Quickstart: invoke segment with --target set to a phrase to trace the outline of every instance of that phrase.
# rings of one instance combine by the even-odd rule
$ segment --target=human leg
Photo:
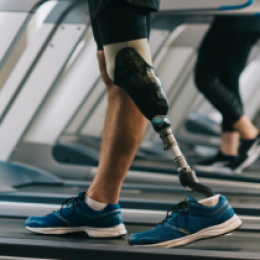
[[[131,99],[124,91],[117,86],[113,84],[113,69],[108,62],[117,50],[126,44],[121,40],[128,39],[136,39],[130,42],[141,47],[140,51],[146,52],[146,56],[151,63],[151,55],[148,48],[144,48],[142,44],[138,44],[139,41],[146,42],[145,47],[149,47],[147,40],[150,34],[149,13],[130,6],[120,1],[115,1],[103,14],[98,17],[96,21],[92,21],[95,27],[100,27],[94,30],[100,32],[95,37],[99,47],[105,41],[121,41],[112,45],[115,46],[107,51],[104,45],[105,52],[99,48],[98,55],[100,69],[104,83],[106,83],[108,92],[108,105],[104,128],[102,146],[99,166],[93,182],[87,193],[89,197],[99,202],[108,203],[117,203],[122,183],[133,159],[143,137],[147,125],[147,121]],[[119,28],[117,28],[119,19],[124,17],[129,18],[129,23],[121,23]],[[131,29],[132,32],[126,33],[130,22],[132,26]],[[114,17],[117,13],[121,13],[121,17]],[[137,38],[142,36],[147,38],[138,39]],[[137,14],[134,12],[137,10]]]
[[[203,40],[199,53],[195,71],[195,81],[198,88],[211,103],[219,110],[223,117],[223,132],[238,131],[242,138],[255,138],[258,134],[255,127],[253,125],[244,114],[243,105],[239,90],[239,78],[246,65],[246,62],[251,49],[259,37],[259,33],[252,31],[241,31],[236,28],[222,29],[219,26],[222,22],[220,18],[215,21]]]
[[[212,104],[219,110],[223,117],[222,127],[223,133],[221,137],[221,143],[219,151],[217,155],[211,158],[199,162],[196,168],[201,170],[224,171],[230,171],[237,159],[235,157],[238,153],[239,142],[238,133],[241,139],[251,140],[257,138],[258,131],[249,119],[244,114],[243,105],[239,91],[239,77],[245,67],[250,50],[258,37],[258,33],[252,32],[242,31],[230,28],[228,30],[220,29],[218,23],[223,22],[219,19],[214,22],[211,28],[203,40],[199,53],[195,73],[195,79],[197,87]]]
[[[95,178],[88,192],[89,199],[85,197],[86,193],[80,193],[77,197],[65,202],[66,207],[61,208],[60,210],[42,217],[31,217],[26,220],[26,228],[36,233],[49,234],[61,234],[80,231],[85,231],[90,237],[114,237],[126,234],[120,207],[117,203],[122,182],[138,147],[144,133],[146,127],[147,121],[130,98],[124,91],[113,84],[106,73],[104,52],[101,50],[103,47],[100,41],[101,40],[96,22],[93,23],[94,36],[96,40],[99,51],[98,56],[101,74],[103,79],[107,86],[108,90],[109,105],[105,121],[105,125],[101,155],[99,168]],[[146,23],[146,12],[140,11],[135,18],[134,13],[128,13],[130,20],[137,18],[135,32],[138,34],[133,38],[135,39],[143,35],[148,35]],[[112,7],[113,13],[123,1],[119,1],[116,5]],[[139,35],[140,25],[144,27]],[[109,32],[113,32],[113,28],[109,27]],[[136,20],[132,20],[131,27]],[[128,7],[124,10],[128,12]]]
[[[236,43],[236,47],[235,48],[230,44],[224,52],[229,54],[227,55],[228,61],[225,61],[226,65],[220,75],[220,79],[229,91],[232,92],[240,104],[241,108],[243,108],[243,104],[242,99],[240,93],[240,87],[239,80],[240,76],[244,69],[251,49],[255,43],[259,36],[257,32],[236,32],[231,35]],[[246,140],[251,140],[256,138],[259,132],[250,119],[243,112],[240,118],[238,118],[234,123],[234,120],[230,120],[230,117],[225,116],[227,112],[223,116],[223,132],[235,131],[239,133],[241,139]]]
[[[251,140],[256,138],[259,133],[259,131],[254,125],[250,119],[245,115],[242,116],[242,117],[233,124],[233,128],[239,132],[241,139],[246,140]]]
[[[222,133],[221,138],[220,150],[224,155],[231,156],[237,156],[238,153],[239,141],[240,136],[238,132],[234,131],[230,132],[226,131]]]
[[[237,173],[241,173],[245,168],[249,166],[259,157],[260,153],[260,142],[259,131],[254,125],[250,119],[244,114],[235,122],[231,120],[229,122],[226,118],[223,121],[223,129],[233,130],[239,133],[240,137],[240,142],[238,152],[236,159],[230,166],[233,171]],[[235,51],[229,50],[230,54],[230,62],[226,64],[229,66],[229,70],[225,70],[223,73],[222,80],[225,85],[236,95],[238,100],[242,103],[239,91],[239,79],[240,75],[245,67],[247,58],[248,58],[251,49],[254,44],[259,37],[259,33],[251,30],[243,32],[237,32],[235,37],[236,45]]]
[[[98,54],[99,62],[103,78],[106,83],[108,91],[108,106],[106,114],[105,121],[101,153],[99,167],[93,182],[88,191],[88,196],[93,199],[103,203],[118,203],[118,201],[121,185],[133,159],[143,137],[147,125],[147,121],[127,94],[121,89],[112,83],[108,77],[106,71],[104,54],[103,51],[99,51]]]

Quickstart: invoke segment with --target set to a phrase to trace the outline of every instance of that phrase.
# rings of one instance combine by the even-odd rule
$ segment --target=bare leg
[[[233,125],[234,129],[239,132],[241,139],[248,140],[252,140],[256,138],[259,133],[258,129],[253,125],[251,121],[248,117],[244,115]]]
[[[139,146],[145,132],[147,121],[128,95],[121,89],[112,83],[106,72],[105,59],[103,51],[98,51],[98,58],[102,77],[107,86],[108,92],[108,107],[105,120],[103,139],[100,161],[97,173],[92,184],[87,193],[89,197],[99,202],[106,203],[117,203],[119,196],[122,183]]]
[[[252,140],[256,138],[259,133],[258,129],[254,126],[249,118],[245,115],[243,115],[233,126],[236,131],[237,132],[223,132],[221,139],[221,143],[220,150],[223,154],[228,155],[236,156],[238,152],[239,142],[239,138],[240,138],[244,140]]]
[[[221,141],[220,150],[224,155],[231,156],[236,156],[238,152],[239,142],[239,140],[240,136],[238,132],[223,132],[221,137]]]

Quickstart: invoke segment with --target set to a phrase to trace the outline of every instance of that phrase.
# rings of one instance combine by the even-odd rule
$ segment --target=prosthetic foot
[[[176,165],[179,173],[179,178],[182,185],[189,191],[195,191],[203,194],[207,197],[210,197],[214,195],[213,191],[209,188],[198,182],[196,174],[188,164],[179,147],[171,129],[171,124],[167,116],[169,107],[166,95],[160,80],[156,75],[153,67],[148,64],[134,48],[127,47],[119,51],[116,57],[115,66],[114,83],[124,90],[131,98],[146,118],[151,121],[154,129],[160,136],[164,144],[164,150],[169,150]]]

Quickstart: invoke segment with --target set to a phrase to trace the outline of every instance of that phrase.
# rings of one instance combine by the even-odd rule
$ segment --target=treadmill
[[[0,168],[1,174],[0,178],[1,182],[0,191],[0,201],[5,202],[10,202],[14,201],[22,203],[41,203],[48,204],[48,203],[60,205],[69,197],[74,197],[80,192],[89,190],[90,182],[71,180],[65,180],[52,174],[33,167],[25,167],[16,163],[0,163]],[[188,193],[179,183],[178,177],[170,176],[166,177],[161,175],[161,183],[155,182],[141,183],[127,182],[123,184],[119,202],[123,208],[132,209],[161,210],[166,211],[170,208],[184,199],[187,195],[196,196],[197,199],[203,199],[203,195],[196,193]],[[259,202],[260,198],[260,184],[252,183],[244,183],[223,181],[221,182],[212,181],[204,182],[205,181],[202,177],[200,181],[213,189],[216,194],[224,194],[227,198],[237,214],[245,216],[253,216],[258,217],[260,213],[260,207]]]
[[[128,234],[125,239],[90,239],[83,234],[76,234],[61,236],[40,235],[32,234],[25,230],[24,225],[24,217],[19,217],[14,213],[8,217],[0,217],[0,248],[2,256],[23,257],[34,259],[36,258],[43,259],[63,259],[67,260],[84,259],[101,259],[105,258],[122,259],[142,259],[148,257],[152,259],[158,259],[159,256],[165,259],[171,259],[175,257],[178,259],[210,259],[214,260],[241,259],[259,259],[259,245],[260,240],[259,231],[259,219],[251,220],[244,220],[244,227],[237,231],[217,238],[198,241],[192,244],[175,249],[165,249],[138,247],[129,246],[127,243]],[[145,231],[154,227],[154,224],[141,224],[126,222],[126,226],[129,234]],[[23,210],[27,210],[26,205]]]
[[[0,34],[6,37],[2,37],[0,45],[0,70],[1,70],[14,49],[32,17],[34,12],[36,11],[36,7],[40,0],[27,0],[29,1],[21,0],[0,0]]]
[[[159,256],[169,260],[176,256],[179,259],[259,259],[259,249],[258,245],[260,237],[260,218],[251,216],[241,216],[244,224],[240,229],[232,233],[217,238],[198,241],[192,244],[175,249],[165,249],[138,247],[132,247],[127,244],[128,235],[122,239],[90,239],[84,234],[80,233],[61,236],[57,235],[43,235],[33,234],[24,229],[24,219],[30,215],[39,215],[46,214],[54,210],[58,209],[61,205],[38,203],[0,202],[1,211],[0,214],[0,248],[2,256],[6,256],[47,259],[86,259],[87,256],[91,259],[97,259],[105,257],[119,259],[123,257],[127,259],[149,257],[157,260]],[[135,209],[125,206],[122,210],[129,234],[142,232],[153,228],[155,224],[162,220],[165,215],[165,211],[140,209]]]
[[[0,240],[0,247],[2,258],[7,257],[20,258],[22,257],[31,259],[35,258],[56,259],[86,259],[86,256],[94,259],[106,257],[111,257],[118,259],[123,257],[127,259],[134,257],[140,259],[146,256],[156,260],[160,256],[166,259],[174,257],[178,257],[178,259],[258,259],[259,253],[258,246],[250,242],[250,246],[246,245],[238,245],[240,240],[244,240],[257,242],[259,229],[259,218],[249,216],[242,218],[246,224],[245,228],[235,232],[228,237],[224,236],[220,238],[197,242],[179,249],[162,250],[162,249],[132,247],[128,246],[126,240],[112,239],[107,240],[89,239],[81,234],[77,235],[59,236],[44,236],[31,234],[24,230],[24,218],[30,215],[42,214],[45,209],[46,213],[58,207],[50,203],[46,204],[42,201],[32,203],[28,201],[18,202],[22,196],[18,194],[16,199],[8,199],[1,203],[0,220],[1,225]],[[30,170],[30,179],[24,175],[23,182],[17,182],[17,176],[22,177],[25,172],[25,168],[23,164],[3,162],[5,169],[10,169],[5,176],[6,180],[13,189],[25,188],[33,184],[46,183],[48,179],[52,179],[48,185],[59,182],[56,176],[52,177],[49,173],[41,172],[36,179],[32,179],[38,171],[34,166]],[[129,208],[123,209],[124,215],[129,233],[134,233],[143,231],[152,228],[157,221],[147,223],[147,219],[152,219],[153,216],[160,216],[160,221],[165,213],[158,210],[135,210],[134,206],[130,206]],[[139,219],[131,219],[131,213],[133,218],[137,215],[144,216],[142,221]],[[19,172],[13,181],[10,172]],[[4,172],[3,167],[0,171]],[[46,198],[43,194],[41,197]]]
[[[9,163],[9,167],[16,167],[8,172],[1,168],[1,176],[1,182],[12,184],[13,191],[0,193],[0,251],[2,256],[48,259],[82,259],[88,257],[96,259],[103,257],[113,257],[117,259],[124,257],[128,259],[133,256],[139,259],[146,256],[155,259],[161,256],[167,259],[171,257],[178,257],[178,259],[259,259],[259,250],[258,243],[260,235],[260,220],[259,215],[260,211],[259,202],[259,186],[251,187],[248,191],[256,201],[252,209],[247,203],[248,208],[240,209],[234,207],[244,224],[238,231],[214,239],[204,240],[176,249],[162,249],[139,247],[130,247],[127,243],[128,236],[123,239],[90,239],[84,234],[80,233],[61,236],[39,235],[28,232],[24,227],[25,218],[29,216],[45,215],[59,208],[61,204],[69,196],[75,196],[76,192],[87,189],[89,183],[63,181],[48,173],[36,174],[36,169],[32,167],[30,174],[24,170],[24,166]],[[132,186],[126,183],[121,194],[120,202],[126,226],[130,234],[145,231],[151,229],[165,217],[166,210],[174,205],[174,201],[169,201],[154,199],[143,199],[143,193],[147,192],[154,195],[159,194],[163,196],[164,192],[169,195],[175,188],[169,183],[168,187],[152,185]],[[134,194],[138,194],[138,198],[134,199]],[[174,192],[173,198],[179,197]],[[10,173],[17,172],[16,176]],[[124,198],[128,192],[128,198]],[[74,188],[78,185],[78,190]]]
[[[195,243],[175,249],[162,249],[128,246],[127,241],[128,236],[123,239],[90,239],[81,234],[77,235],[57,236],[36,235],[28,233],[23,227],[24,219],[19,217],[15,218],[0,218],[0,245],[1,255],[5,256],[20,257],[25,257],[31,259],[39,258],[42,259],[62,259],[67,260],[82,259],[101,259],[105,258],[112,259],[143,259],[149,257],[149,259],[157,259],[160,257],[164,259],[173,259],[174,257],[178,259],[206,259],[219,260],[242,259],[246,260],[259,259],[259,231],[249,228],[242,229],[233,233],[209,240],[199,241]],[[126,226],[129,234],[145,231],[150,229],[155,225],[141,225],[128,223]],[[259,228],[259,223],[255,224]]]

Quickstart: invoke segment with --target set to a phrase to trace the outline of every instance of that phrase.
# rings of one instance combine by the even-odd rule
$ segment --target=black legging
[[[223,131],[234,131],[233,126],[236,121],[244,114],[242,101],[240,96],[239,87],[239,78],[242,71],[244,70],[248,56],[252,47],[260,36],[260,31],[250,30],[250,27],[239,29],[236,25],[236,18],[232,18],[232,23],[228,23],[228,19],[225,17],[218,17],[213,23],[202,43],[199,52],[195,72],[195,81],[198,88],[211,103],[223,116],[222,127]],[[240,16],[239,21],[241,24],[241,19],[245,19],[248,23],[247,17],[241,18]]]

